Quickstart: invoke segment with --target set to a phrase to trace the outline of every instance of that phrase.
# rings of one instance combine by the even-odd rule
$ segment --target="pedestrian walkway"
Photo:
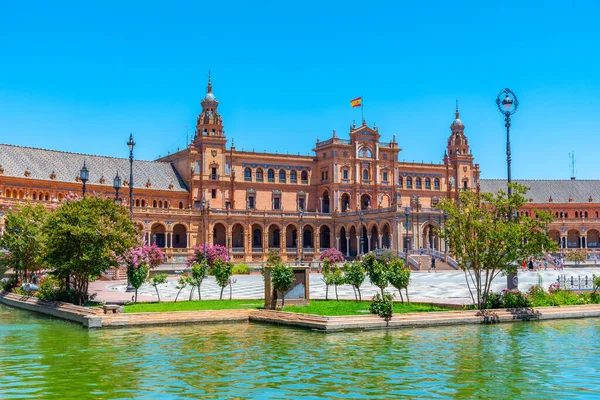
[[[445,271],[429,272],[412,272],[409,294],[413,301],[429,301],[450,304],[467,304],[471,302],[463,271]],[[573,276],[600,275],[600,268],[580,268],[572,269],[568,268],[562,271],[551,270],[536,272],[518,272],[520,290],[525,291],[537,283],[540,276],[545,288],[556,281],[559,275]],[[126,281],[98,281],[90,283],[89,293],[97,293],[95,300],[110,303],[122,303],[132,301],[133,293],[125,291],[126,287]],[[231,294],[233,299],[264,299],[264,283],[261,275],[237,275],[232,277],[235,282],[231,288]],[[326,288],[320,273],[310,273],[310,295],[312,299],[326,299]],[[202,299],[218,299],[221,289],[216,283],[214,277],[208,276],[202,284]],[[159,286],[161,301],[173,301],[177,293],[177,277],[171,277],[166,285]],[[155,289],[149,285],[143,285],[138,292],[138,302],[157,301]],[[369,283],[367,278],[361,288],[362,299],[369,299],[380,290]],[[354,292],[350,284],[338,287],[338,298],[343,299],[354,299]],[[492,285],[493,291],[500,291],[506,287],[506,278],[499,276]],[[180,293],[179,300],[188,300],[190,295],[191,287],[187,287]],[[335,288],[330,286],[328,295],[329,299],[335,299]],[[228,299],[230,295],[230,287],[224,289],[223,297]],[[198,299],[196,291],[193,299]],[[391,287],[385,290],[392,292]],[[398,298],[398,292],[393,290]]]

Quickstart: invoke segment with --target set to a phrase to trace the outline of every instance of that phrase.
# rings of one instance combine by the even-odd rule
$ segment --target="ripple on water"
[[[600,374],[596,365],[600,355],[600,324],[595,319],[388,331],[353,332],[326,334],[269,325],[245,324],[163,327],[88,331],[75,324],[45,318],[0,306],[0,397],[57,398],[93,397],[98,398],[269,398],[386,398],[395,397],[422,398],[491,397],[520,398],[591,397],[600,396]]]

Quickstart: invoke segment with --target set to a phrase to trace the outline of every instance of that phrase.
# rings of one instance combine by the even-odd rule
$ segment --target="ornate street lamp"
[[[408,238],[409,222],[409,218],[411,211],[410,206],[406,206],[404,212],[406,220],[405,231],[406,229],[406,236],[404,241],[405,259],[405,264],[407,268],[409,267],[408,260],[408,254],[409,250],[407,245],[408,243]]]
[[[399,258],[400,243],[401,233],[401,229],[399,225],[399,215],[396,214],[395,217],[395,223],[397,234],[397,254],[397,258]]]
[[[300,209],[299,213],[300,217],[300,234],[299,238],[300,250],[300,265],[304,265],[303,252],[303,221],[304,209]]]
[[[129,190],[129,198],[130,214],[130,218],[133,219],[133,150],[136,144],[133,139],[133,135],[134,134],[130,133],[130,137],[128,143],[127,141],[127,145],[130,151],[129,162],[130,160],[130,169]]]
[[[510,198],[512,194],[512,188],[510,187],[511,179],[511,160],[510,137],[511,116],[516,112],[519,104],[515,94],[510,89],[506,88],[498,94],[496,101],[499,111],[505,116],[506,138],[507,172],[508,196]],[[518,279],[516,273],[509,273],[507,276],[507,287],[509,290],[518,289]],[[509,209],[508,216],[508,220],[513,221],[513,214]]]
[[[447,260],[448,245],[447,240],[444,240],[445,248],[445,252],[444,250],[445,256],[445,260]],[[447,210],[444,210],[444,228],[447,222],[448,214]]]
[[[206,224],[205,220],[206,212],[206,200],[202,197],[201,204],[202,211],[203,227],[203,239],[204,243],[203,247],[204,251],[204,258],[205,262],[207,262],[206,253],[207,240],[206,239],[207,234],[206,229]]]
[[[515,113],[518,107],[519,103],[514,93],[510,89],[506,88],[499,93],[496,100],[496,103],[500,112],[505,116],[505,123],[507,139],[506,140],[507,170],[507,181],[509,185],[511,182],[511,160],[510,137],[511,116]],[[508,195],[511,196],[512,190],[510,186],[508,188]],[[509,220],[512,220],[512,216],[509,212]]]
[[[117,174],[114,178],[113,183],[113,188],[114,188],[116,193],[115,200],[117,203],[119,200],[119,191],[121,187],[121,179],[117,170]]]
[[[84,159],[84,163],[83,166],[80,171],[80,180],[81,180],[83,184],[82,189],[82,193],[83,197],[85,197],[86,189],[86,183],[89,179],[89,172]]]
[[[363,210],[360,210],[359,212],[360,226],[360,248],[358,252],[358,255],[361,255],[363,253],[364,249],[364,243],[363,230],[363,226],[364,216],[365,214]]]

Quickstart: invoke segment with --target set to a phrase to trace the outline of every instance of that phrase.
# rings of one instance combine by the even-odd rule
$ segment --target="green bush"
[[[530,303],[526,295],[521,292],[517,290],[513,290],[511,291],[503,291],[502,297],[503,303],[505,308],[519,308],[530,307]]]
[[[13,290],[17,285],[17,279],[16,275],[11,277],[3,278],[0,282],[0,290],[3,290],[9,292]]]
[[[392,318],[393,312],[393,294],[384,292],[382,296],[379,292],[373,297],[371,305],[369,310],[371,314],[375,314],[382,318],[387,322]]]
[[[486,308],[491,309],[503,308],[502,295],[499,293],[497,293],[491,292],[488,297],[487,301]]]
[[[232,273],[234,275],[248,275],[250,272],[250,270],[247,264],[243,263],[241,263],[233,266]]]

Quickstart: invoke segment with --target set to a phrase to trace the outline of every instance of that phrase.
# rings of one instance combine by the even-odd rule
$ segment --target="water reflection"
[[[410,330],[376,331],[325,334],[311,331],[257,324],[235,324],[164,327],[88,331],[74,324],[46,318],[0,306],[0,398],[23,397],[25,393],[31,398],[263,398],[267,397],[354,398],[429,397],[526,398],[556,397],[560,393],[581,398],[600,394],[599,371],[595,366],[600,352],[598,323],[595,319],[511,324],[488,326],[465,326]]]

